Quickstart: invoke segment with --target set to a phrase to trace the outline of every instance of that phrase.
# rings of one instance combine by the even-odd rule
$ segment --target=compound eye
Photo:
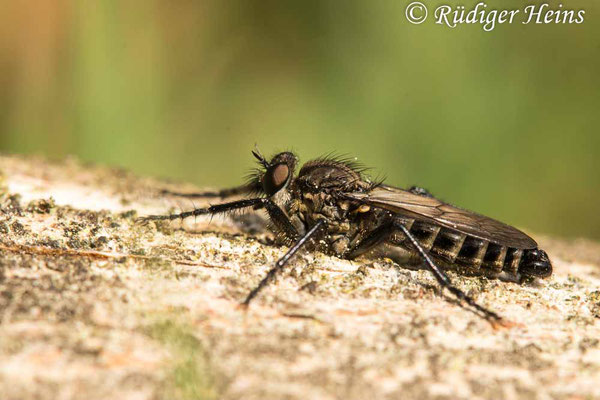
[[[278,165],[271,166],[266,172],[263,179],[263,187],[267,195],[272,195],[284,187],[288,179],[289,175],[289,167],[285,164],[276,164]]]

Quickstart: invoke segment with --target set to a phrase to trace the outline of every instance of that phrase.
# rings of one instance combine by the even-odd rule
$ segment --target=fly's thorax
[[[293,198],[293,199],[289,201],[285,210],[287,214],[290,221],[298,233],[300,235],[304,235],[308,229],[306,223],[306,219],[307,209],[302,200],[297,198]]]
[[[326,253],[338,256],[343,256],[347,251],[352,238],[356,236],[356,232],[360,229],[360,222],[357,217],[356,205],[350,203],[349,201],[337,198],[332,194],[325,192],[300,193],[289,202],[286,210],[291,222],[299,233],[302,234],[309,230],[318,221],[323,219],[326,223],[326,229],[319,238],[318,249]]]
[[[349,205],[348,201],[343,200],[339,200],[329,193],[323,192],[309,193],[302,193],[296,197],[298,199],[291,202],[288,208],[288,213],[293,215],[296,211],[304,214],[304,219],[307,229],[309,228],[320,219],[325,219],[328,225],[334,225],[343,221],[347,220]]]
[[[370,186],[370,183],[364,180],[361,175],[362,168],[352,160],[343,160],[332,158],[321,159],[310,161],[303,165],[295,181],[296,187],[304,193],[309,192],[317,193],[325,191],[351,192],[363,190],[367,190]]]

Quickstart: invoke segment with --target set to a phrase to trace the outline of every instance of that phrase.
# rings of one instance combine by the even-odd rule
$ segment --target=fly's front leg
[[[204,208],[199,208],[189,211],[176,214],[164,215],[151,215],[139,218],[137,221],[143,223],[150,221],[162,220],[166,220],[170,221],[178,219],[182,219],[194,216],[205,215],[214,215],[222,213],[226,213],[235,210],[253,207],[260,207],[266,202],[272,202],[271,200],[262,198],[256,198],[254,199],[248,199],[232,202],[214,205]]]
[[[204,215],[213,215],[251,207],[255,209],[260,209],[264,208],[267,212],[272,223],[291,241],[297,241],[282,258],[277,261],[274,268],[269,271],[267,275],[259,284],[255,289],[250,292],[243,304],[247,306],[263,287],[267,285],[282,268],[286,265],[289,260],[318,230],[324,223],[321,219],[308,232],[301,237],[285,213],[271,199],[265,198],[257,198],[255,199],[249,199],[215,205],[205,208],[200,208],[190,211],[177,214],[165,215],[152,215],[141,218],[137,220],[142,223],[155,220],[171,220],[182,219],[193,216]]]
[[[140,223],[146,223],[150,221],[166,220],[170,221],[179,219],[182,220],[186,218],[194,216],[223,214],[232,211],[251,208],[258,209],[264,208],[267,212],[271,220],[289,240],[297,240],[298,233],[284,212],[269,198],[254,198],[213,205],[205,208],[199,208],[189,211],[176,214],[164,215],[151,215],[139,218],[137,221]]]
[[[300,236],[297,230],[283,210],[272,201],[269,199],[259,206],[259,208],[263,208],[267,211],[270,220],[272,224],[276,227],[278,231],[283,233],[287,239],[291,242],[298,240]]]
[[[248,306],[250,302],[275,276],[287,263],[294,254],[324,225],[324,221],[320,220],[305,234],[301,237],[287,216],[271,199],[265,198],[256,198],[215,205],[205,208],[200,208],[190,211],[177,214],[165,215],[152,215],[141,218],[137,221],[142,223],[155,220],[171,220],[182,219],[193,216],[204,215],[213,215],[251,207],[255,209],[265,208],[272,222],[288,239],[297,241],[282,258],[278,260],[273,268],[268,272],[266,277],[260,282],[258,286],[249,293],[242,305]]]
[[[215,191],[195,192],[189,193],[173,191],[165,189],[160,192],[163,195],[174,196],[188,198],[196,198],[200,197],[213,198],[225,198],[255,192],[257,193],[262,191],[262,186],[261,188],[260,182],[252,182],[252,183],[230,188],[223,189]]]

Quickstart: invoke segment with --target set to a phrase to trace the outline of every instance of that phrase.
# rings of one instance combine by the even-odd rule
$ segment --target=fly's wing
[[[356,192],[344,194],[347,198],[379,208],[383,208],[407,217],[431,222],[460,232],[504,246],[520,249],[530,249],[537,248],[537,243],[530,237],[516,228],[482,215],[447,204],[435,198],[418,195],[405,190],[385,185],[381,185],[365,193]]]

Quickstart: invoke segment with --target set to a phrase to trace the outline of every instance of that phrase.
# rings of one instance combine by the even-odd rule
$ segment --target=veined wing
[[[345,193],[346,197],[372,206],[389,210],[408,217],[431,222],[460,232],[504,246],[522,249],[530,249],[537,248],[537,243],[530,237],[518,229],[488,217],[450,205],[435,198],[418,195],[405,190],[385,185],[381,185],[368,192]]]

